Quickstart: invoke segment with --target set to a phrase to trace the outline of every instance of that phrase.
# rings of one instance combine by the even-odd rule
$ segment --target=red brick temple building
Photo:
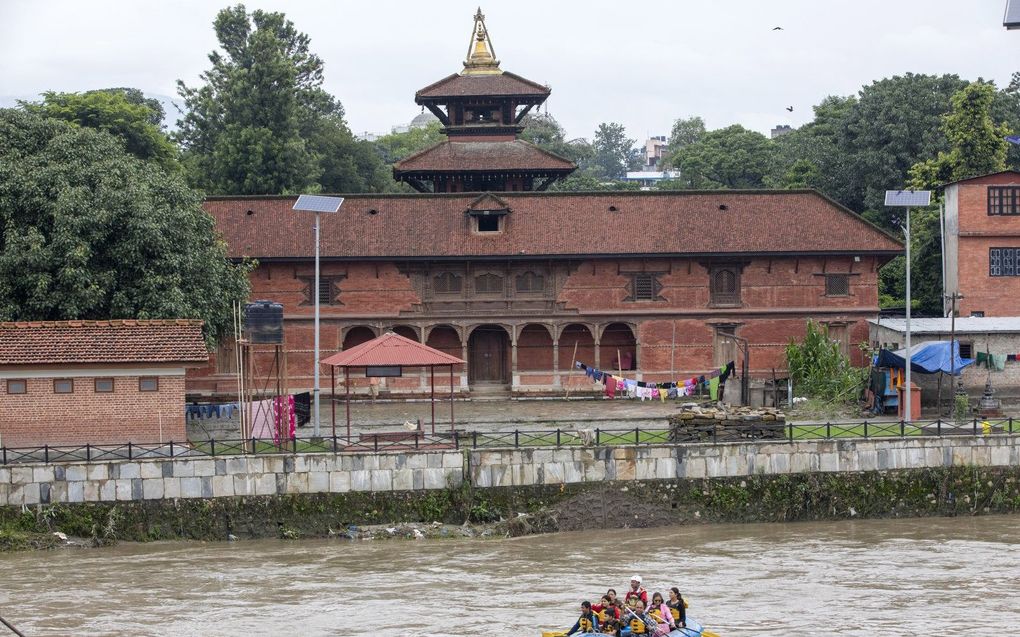
[[[899,241],[815,191],[548,192],[549,185],[575,168],[572,163],[517,138],[527,112],[547,99],[550,89],[500,69],[482,15],[477,14],[465,69],[417,92],[415,100],[438,116],[449,139],[396,163],[393,176],[421,192],[391,195],[346,195],[339,214],[322,216],[322,285],[313,290],[313,216],[292,211],[294,196],[212,197],[205,203],[235,258],[252,257],[260,263],[252,275],[252,297],[283,303],[288,371],[292,388],[312,386],[314,294],[320,296],[322,357],[359,344],[389,330],[467,360],[454,379],[456,390],[473,393],[489,390],[526,394],[562,394],[568,381],[579,389],[592,386],[572,368],[574,359],[645,381],[664,381],[704,373],[740,356],[732,334],[748,340],[751,377],[766,377],[785,368],[784,346],[803,335],[808,318],[829,325],[830,334],[861,362],[853,344],[868,341],[867,319],[878,313],[878,268],[903,250]],[[192,395],[230,394],[236,386],[229,343],[224,345],[206,368],[188,376]],[[428,378],[419,372],[387,380],[388,391],[428,392]]]

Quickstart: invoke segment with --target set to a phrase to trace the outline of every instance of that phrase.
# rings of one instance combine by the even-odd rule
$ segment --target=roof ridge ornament
[[[484,15],[479,7],[474,17],[474,24],[468,50],[467,55],[461,75],[494,75],[504,73],[499,67],[499,62],[495,57],[494,49],[486,27]]]

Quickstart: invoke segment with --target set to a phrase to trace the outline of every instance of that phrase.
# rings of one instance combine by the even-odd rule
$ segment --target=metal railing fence
[[[352,436],[296,437],[278,442],[253,438],[211,439],[185,442],[102,444],[20,447],[0,447],[0,466],[27,463],[96,462],[168,458],[210,458],[253,454],[346,453],[428,450],[562,447],[567,446],[603,446],[740,442],[744,441],[783,442],[836,439],[907,438],[920,436],[983,435],[1020,435],[1020,427],[1010,418],[975,419],[964,422],[937,420],[904,422],[871,421],[803,424],[791,423],[770,423],[701,425],[678,434],[667,428],[516,430],[491,432],[472,430],[431,434],[418,431],[366,433]]]

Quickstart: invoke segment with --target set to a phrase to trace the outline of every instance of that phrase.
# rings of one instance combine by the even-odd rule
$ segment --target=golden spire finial
[[[484,15],[479,7],[474,17],[474,25],[467,55],[462,75],[502,74],[499,68],[499,61],[495,58],[494,51],[484,20]]]

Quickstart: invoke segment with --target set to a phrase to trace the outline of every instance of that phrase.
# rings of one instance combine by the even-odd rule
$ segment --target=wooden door
[[[472,334],[469,340],[469,382],[491,382],[506,383],[507,335],[501,328],[478,328]]]

